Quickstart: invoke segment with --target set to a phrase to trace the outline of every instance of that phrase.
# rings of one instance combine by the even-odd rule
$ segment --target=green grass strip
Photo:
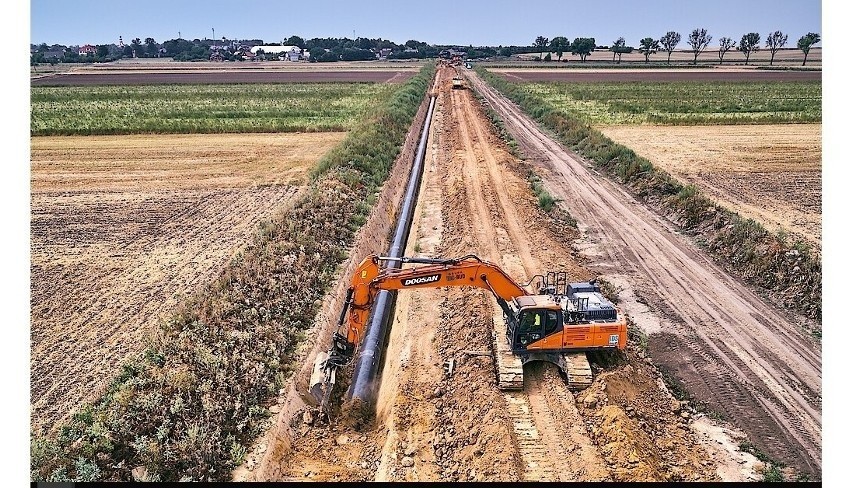
[[[822,267],[820,255],[802,241],[791,242],[786,235],[771,233],[755,220],[743,218],[736,213],[718,206],[692,186],[686,186],[627,147],[616,143],[591,126],[587,120],[573,112],[556,108],[536,94],[529,91],[521,84],[509,83],[503,77],[476,66],[476,71],[490,84],[518,105],[538,123],[552,132],[559,142],[592,162],[605,173],[631,189],[636,196],[648,203],[660,206],[684,231],[693,235],[698,243],[731,272],[753,285],[777,294],[784,306],[821,321],[821,299]]]
[[[822,105],[821,83],[817,81],[797,81],[793,82],[643,82],[523,83],[519,85],[525,92],[536,97],[553,108],[581,118],[592,125],[637,124],[682,125],[811,123],[819,123],[822,119]]]
[[[314,132],[345,131],[351,129],[370,107],[374,107],[389,97],[396,88],[394,84],[364,83],[294,83],[288,84],[133,85],[82,87],[31,87],[31,135],[88,135],[111,134],[287,132]]]
[[[290,210],[261,225],[255,238],[208,287],[178,308],[151,339],[143,359],[125,366],[102,399],[81,409],[54,437],[34,435],[31,441],[31,479],[51,481],[130,480],[133,467],[144,466],[151,480],[228,481],[231,471],[242,462],[250,443],[261,433],[262,420],[270,415],[264,405],[273,399],[295,367],[293,353],[313,321],[325,293],[374,202],[375,195],[394,162],[434,74],[434,64],[429,64],[375,107],[352,130],[342,144],[324,156],[304,197]]]

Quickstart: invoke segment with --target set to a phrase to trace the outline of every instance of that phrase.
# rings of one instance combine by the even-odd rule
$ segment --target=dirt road
[[[260,452],[285,452],[283,458],[262,462],[256,472],[241,471],[236,480],[393,481],[438,481],[717,480],[717,455],[709,453],[688,426],[689,415],[660,384],[660,377],[642,360],[630,352],[626,362],[602,372],[594,384],[575,399],[554,367],[541,363],[525,369],[523,391],[501,392],[496,386],[490,330],[491,320],[503,320],[492,295],[474,288],[423,289],[398,294],[374,420],[356,426],[345,418],[337,418],[329,425],[318,421],[310,408],[276,422],[290,427],[288,435],[272,435],[260,441]],[[452,69],[438,70],[438,94],[419,198],[406,255],[457,257],[473,253],[500,266],[521,283],[546,270],[566,271],[572,281],[591,279],[594,275],[582,266],[570,243],[579,233],[540,210],[526,178],[526,165],[516,160],[493,131],[472,91],[451,89]]]
[[[759,450],[800,470],[819,476],[821,472],[821,347],[802,329],[798,319],[776,310],[739,281],[731,277],[659,217],[613,183],[599,175],[540,130],[525,114],[468,70],[469,79],[497,111],[531,163],[541,170],[546,186],[577,221],[584,236],[576,243],[585,249],[591,268],[621,288],[625,309],[649,335],[649,350],[654,362],[685,385],[689,392],[747,433]]]

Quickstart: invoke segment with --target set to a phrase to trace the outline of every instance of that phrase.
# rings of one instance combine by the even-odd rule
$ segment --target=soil
[[[605,126],[597,128],[612,140],[629,147],[680,180],[694,185],[714,200],[745,217],[755,219],[772,231],[781,229],[792,236],[801,238],[821,248],[822,208],[822,124],[779,124],[775,125],[649,126]]]
[[[259,134],[217,135],[215,147],[207,135],[150,136],[40,137],[31,138],[31,428],[36,431],[48,431],[70,416],[79,405],[97,397],[125,361],[137,357],[145,347],[144,338],[179,301],[213,276],[256,232],[258,223],[293,202],[317,158],[346,135],[342,133],[316,134]]]
[[[84,72],[70,71],[31,79],[31,86],[75,86],[141,84],[199,84],[274,83],[321,82],[360,82],[383,83],[402,83],[414,75],[416,70],[399,70],[395,71],[381,70],[348,71],[340,70],[315,71],[297,70],[288,71],[280,70],[219,70],[178,72],[155,70],[139,72],[128,72],[122,70],[114,72]]]
[[[259,455],[275,452],[259,461],[255,457],[235,473],[236,480],[375,481],[451,481],[746,480],[747,476],[719,476],[725,457],[688,424],[702,415],[676,401],[635,343],[620,360],[596,362],[597,377],[592,386],[575,397],[555,368],[542,363],[526,368],[523,391],[504,392],[497,389],[489,334],[492,320],[503,320],[492,296],[478,289],[447,288],[399,292],[374,417],[356,418],[337,413],[326,423],[315,409],[283,395],[275,425],[286,426],[286,435],[276,428],[260,442]],[[406,255],[455,257],[473,253],[500,266],[521,283],[546,270],[566,271],[572,281],[592,279],[598,273],[586,267],[572,244],[582,234],[540,209],[527,181],[528,166],[511,155],[503,141],[497,137],[472,91],[451,89],[452,68],[439,68],[436,106],[431,128],[423,179]]]
[[[618,287],[625,311],[632,316],[635,309],[644,320],[636,325],[648,324],[648,351],[654,365],[699,407],[710,411],[741,429],[761,452],[813,478],[821,477],[822,453],[822,391],[820,343],[806,331],[820,327],[770,304],[737,279],[730,277],[661,216],[638,202],[621,187],[597,173],[589,163],[553,141],[517,107],[468,71],[469,79],[497,111],[527,159],[539,172],[547,189],[577,221],[581,236],[577,243],[589,260],[588,267]],[[608,412],[603,413],[606,419],[616,419]]]

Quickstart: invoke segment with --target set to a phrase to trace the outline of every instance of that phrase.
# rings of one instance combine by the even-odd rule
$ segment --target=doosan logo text
[[[403,286],[409,286],[430,283],[435,282],[439,280],[441,275],[439,273],[434,275],[426,276],[422,277],[405,279],[401,282]]]

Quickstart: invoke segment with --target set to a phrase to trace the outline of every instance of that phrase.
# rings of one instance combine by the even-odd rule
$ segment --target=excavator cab
[[[543,339],[557,336],[553,347],[558,348],[561,343],[561,332],[563,328],[563,315],[558,304],[549,297],[544,295],[533,295],[515,298],[509,308],[514,317],[507,317],[507,334],[512,350],[516,352],[527,350],[530,345],[536,343],[535,349],[541,349],[542,345],[551,343],[553,341]]]

